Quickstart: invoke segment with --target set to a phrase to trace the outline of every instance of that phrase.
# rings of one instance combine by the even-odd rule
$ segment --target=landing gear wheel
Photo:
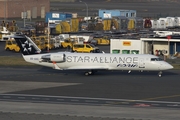
[[[89,75],[93,75],[96,71],[92,70],[90,71],[88,71],[83,74],[87,76]]]
[[[161,77],[162,75],[162,71],[159,71],[158,76]]]
[[[8,48],[5,49],[6,51],[10,51],[10,49]]]
[[[92,75],[88,72],[85,72],[85,76]]]

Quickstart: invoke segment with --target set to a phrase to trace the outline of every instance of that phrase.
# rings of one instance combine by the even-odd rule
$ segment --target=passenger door
[[[88,52],[88,54],[91,50],[91,46],[88,44],[86,44],[84,48],[84,52]]]
[[[139,68],[145,68],[145,65],[144,58],[139,58]]]

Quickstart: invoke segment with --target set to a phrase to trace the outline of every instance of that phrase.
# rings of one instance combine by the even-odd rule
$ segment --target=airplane
[[[174,67],[158,57],[154,55],[146,54],[121,54],[101,53],[78,53],[68,52],[42,53],[42,52],[32,40],[28,37],[24,35],[20,35],[17,35],[13,36],[15,40],[19,46],[22,53],[22,55],[25,61],[28,62],[43,66],[50,67],[57,70],[86,70],[85,75],[91,75],[95,73],[96,71],[101,70],[127,70],[129,74],[132,71],[158,71],[158,76],[161,77],[162,75],[162,71],[171,69]]]

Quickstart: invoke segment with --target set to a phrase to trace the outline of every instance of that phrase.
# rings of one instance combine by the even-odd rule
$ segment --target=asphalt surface
[[[84,76],[81,71],[58,71],[51,69],[42,67],[26,68],[18,68],[6,67],[7,68],[0,67],[0,98],[1,102],[0,108],[1,114],[6,120],[10,115],[14,119],[28,117],[43,119],[51,118],[52,119],[81,119],[84,115],[84,119],[91,119],[89,120],[100,119],[125,119],[158,120],[176,120],[180,118],[179,110],[180,104],[179,83],[180,85],[179,78],[180,75],[179,70],[173,70],[164,72],[164,76],[160,78],[158,77],[156,72],[133,72],[130,74],[124,71],[102,71],[93,76]]]
[[[163,77],[158,77],[156,72],[141,72],[133,71],[129,74],[125,71],[100,71],[92,76],[84,76],[83,71],[59,71],[44,67],[38,66],[29,68],[25,67],[10,67],[0,67],[0,106],[0,115],[3,120],[16,120],[23,119],[27,117],[30,119],[62,119],[66,120],[83,119],[92,120],[97,119],[111,120],[115,119],[124,120],[136,119],[147,120],[176,120],[180,118],[180,114],[179,110],[180,104],[180,82],[179,80],[180,74],[179,70],[171,70],[163,72]],[[14,56],[21,57],[21,53],[14,53],[11,51],[4,51],[4,42],[0,42],[0,54],[3,56]],[[101,50],[109,52],[109,46],[99,46]]]
[[[99,71],[95,76],[84,76],[82,71],[58,71],[48,68],[38,66],[29,68],[25,67],[12,67],[0,67],[0,120],[25,120],[23,119],[31,120],[37,119],[38,120],[82,120],[157,120],[180,120],[180,114],[179,110],[180,104],[180,82],[179,80],[180,74],[179,70],[175,70],[165,71],[160,79],[157,75],[157,72],[133,72],[129,74],[125,71]],[[179,2],[170,2],[159,0],[160,1],[148,2],[147,1],[141,2],[133,2],[129,0],[111,0],[111,2],[105,2],[101,0],[97,1],[84,1],[88,4],[88,8],[89,15],[97,15],[99,9],[130,9],[137,10],[137,16],[142,17],[149,17],[180,16],[179,7]],[[77,12],[79,16],[86,16],[86,6],[82,3],[55,3],[51,3],[51,11],[68,12]],[[0,56],[12,56],[21,57],[21,53],[12,53],[14,52],[4,50],[4,42],[0,42]],[[107,52],[109,52],[109,46],[100,46],[100,50]],[[170,60],[171,63],[180,63],[176,60]]]

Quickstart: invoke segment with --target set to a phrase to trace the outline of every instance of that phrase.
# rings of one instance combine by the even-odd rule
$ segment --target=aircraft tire
[[[89,76],[90,75],[89,72],[85,72],[84,74],[85,76]]]
[[[6,51],[10,51],[10,49],[8,48],[6,48]]]
[[[158,76],[161,77],[162,75],[162,71],[159,71]]]

